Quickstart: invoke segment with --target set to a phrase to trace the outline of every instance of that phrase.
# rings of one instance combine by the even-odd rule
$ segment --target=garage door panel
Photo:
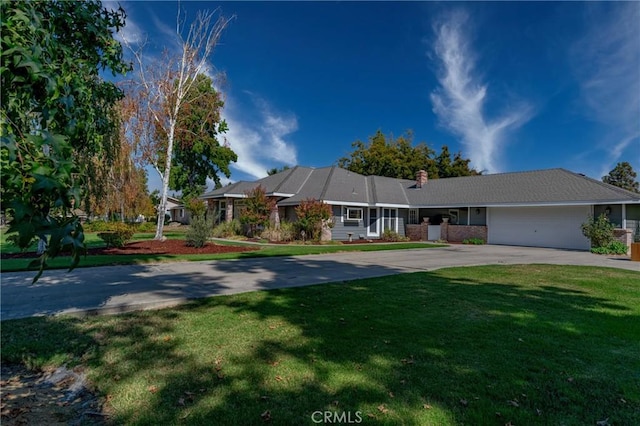
[[[561,206],[559,207],[536,207],[490,208],[488,220],[488,243],[496,244],[577,249],[589,250],[590,242],[582,234],[580,225],[587,220],[590,210],[589,206]]]

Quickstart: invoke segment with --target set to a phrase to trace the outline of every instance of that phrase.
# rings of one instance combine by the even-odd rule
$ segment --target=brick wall
[[[479,238],[487,242],[487,226],[482,226],[452,225],[443,223],[441,226],[441,239],[451,242],[461,242],[466,239],[475,238]]]
[[[410,240],[415,241],[426,240],[426,234],[424,238],[423,239],[422,225],[415,224],[413,225],[406,225],[406,235]]]

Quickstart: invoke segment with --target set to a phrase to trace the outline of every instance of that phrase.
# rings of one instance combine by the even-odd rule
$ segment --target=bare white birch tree
[[[159,60],[151,60],[143,54],[143,47],[134,48],[125,40],[124,44],[132,51],[137,70],[135,81],[129,83],[129,89],[126,94],[131,97],[136,107],[135,122],[130,136],[135,140],[136,149],[143,160],[154,168],[162,180],[161,198],[158,208],[158,217],[155,240],[163,240],[164,215],[165,215],[178,116],[185,102],[187,94],[199,74],[208,70],[209,66],[208,61],[219,41],[224,30],[234,17],[226,18],[216,11],[200,11],[184,36],[186,18],[178,11],[176,33],[179,46],[178,52],[166,49]]]

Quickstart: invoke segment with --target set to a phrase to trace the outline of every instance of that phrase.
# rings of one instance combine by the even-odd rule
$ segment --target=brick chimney
[[[428,181],[428,175],[426,171],[425,170],[421,170],[416,173],[416,188],[422,188]]]

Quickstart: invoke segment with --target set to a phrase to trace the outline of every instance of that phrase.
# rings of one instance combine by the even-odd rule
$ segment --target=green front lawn
[[[213,254],[198,254],[176,255],[167,254],[157,255],[91,255],[83,256],[78,267],[136,264],[163,262],[184,261],[223,260],[253,257],[290,256],[333,253],[355,251],[371,251],[394,250],[444,247],[445,245],[420,242],[409,242],[405,243],[343,245],[339,244],[317,245],[288,244],[280,245],[260,245],[250,244],[257,250],[248,252]],[[3,259],[0,265],[0,272],[24,271],[33,259],[23,258],[16,259]],[[70,260],[69,256],[61,256],[48,261],[49,269],[69,268]],[[97,233],[87,233],[85,242],[88,248],[95,247],[104,247],[104,242],[98,238]],[[20,252],[16,247],[6,242],[6,237],[4,233],[0,233],[0,251],[4,253],[15,253]],[[185,231],[181,229],[163,233],[167,238],[184,240],[185,236]],[[154,238],[154,233],[136,233],[131,241],[149,240]],[[216,241],[217,244],[244,246],[250,245],[240,241],[236,242]],[[35,252],[35,244],[30,250]]]
[[[285,425],[311,424],[314,411],[350,413],[352,421],[362,417],[362,424],[451,425],[457,424],[590,425],[608,419],[609,424],[640,425],[640,273],[595,267],[518,265],[458,268],[323,285],[210,298],[174,309],[80,319],[62,318],[36,318],[2,322],[2,362],[23,362],[34,368],[65,363],[85,365],[98,391],[108,398],[114,424],[265,424]]]

